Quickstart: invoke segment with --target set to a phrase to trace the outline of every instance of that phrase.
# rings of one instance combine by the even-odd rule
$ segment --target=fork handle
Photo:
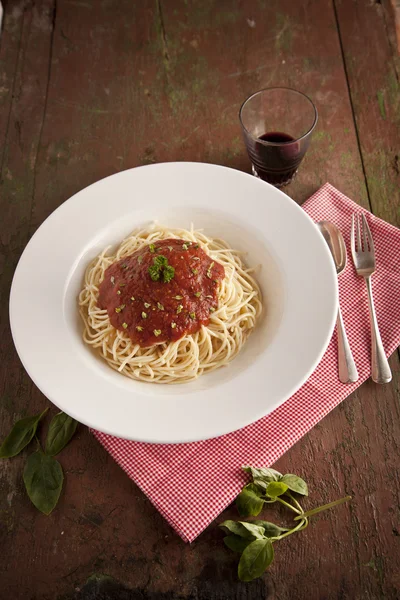
[[[386,356],[379,332],[378,324],[375,312],[373,300],[371,277],[366,277],[365,279],[367,287],[371,326],[371,340],[372,344],[371,353],[371,359],[372,377],[373,381],[379,384],[382,384],[390,382],[392,378],[391,370],[388,362]]]
[[[357,381],[359,377],[352,353],[350,347],[345,330],[342,316],[340,306],[338,310],[337,321],[338,355],[339,378],[342,383],[353,383]]]

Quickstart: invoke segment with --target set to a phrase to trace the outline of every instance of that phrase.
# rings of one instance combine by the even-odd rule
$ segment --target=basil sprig
[[[23,474],[24,483],[28,495],[35,507],[46,515],[50,514],[58,502],[62,489],[64,475],[60,463],[54,458],[68,443],[74,434],[77,426],[77,421],[60,411],[52,420],[50,424],[45,446],[45,452],[43,452],[38,441],[38,449],[27,458]],[[40,414],[24,418],[16,422],[0,447],[0,458],[11,458],[20,453],[32,440],[36,433],[38,425],[48,409]]]
[[[241,555],[238,566],[238,575],[240,580],[247,582],[261,576],[274,559],[274,543],[290,535],[307,527],[311,516],[350,500],[349,496],[305,512],[299,502],[292,494],[297,494],[301,496],[308,496],[308,486],[303,479],[293,474],[283,475],[272,468],[258,468],[247,466],[242,469],[251,475],[253,481],[245,485],[236,500],[236,505],[241,517],[258,516],[266,504],[278,503],[282,504],[296,514],[294,518],[295,524],[290,528],[282,527],[268,521],[260,520],[255,520],[251,522],[228,520],[219,525],[228,534],[224,539],[225,545],[231,550]]]
[[[153,264],[149,266],[148,271],[150,276],[153,281],[158,281],[162,279],[164,283],[168,283],[173,279],[175,274],[175,268],[168,264],[168,259],[163,255],[159,255],[153,258]]]

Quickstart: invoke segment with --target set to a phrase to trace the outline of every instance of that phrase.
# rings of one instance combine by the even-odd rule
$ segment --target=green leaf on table
[[[274,557],[274,552],[272,542],[268,539],[260,539],[254,541],[246,547],[241,556],[238,567],[238,575],[240,580],[245,582],[250,581],[262,575],[266,569],[271,563]]]
[[[259,478],[257,478],[253,480],[253,484],[263,493],[265,493],[267,487],[270,482]]]
[[[264,535],[269,538],[272,537],[277,537],[283,533],[284,533],[288,531],[290,529],[281,527],[271,522],[260,520],[256,520],[252,522],[252,523],[264,529]]]
[[[252,483],[251,483],[244,487],[236,499],[236,505],[239,513],[242,517],[257,516],[261,511],[263,507],[264,503],[263,499],[260,497],[262,492]]]
[[[281,482],[281,481],[277,482],[273,481],[268,484],[266,491],[266,493],[269,497],[274,498],[278,497],[284,494],[288,489],[288,488],[287,484]]]
[[[274,481],[278,481],[282,478],[282,474],[275,470],[271,468],[264,468],[266,467],[258,468],[250,466],[243,466],[242,469],[246,472],[252,475],[253,479],[254,480],[258,479],[267,482]]]
[[[36,508],[47,515],[51,513],[58,501],[61,492],[63,481],[63,472],[61,466],[58,461],[51,456],[44,454],[41,449],[28,456],[23,475],[24,483],[29,497]]]
[[[63,412],[60,412],[54,416],[50,424],[46,441],[45,452],[47,455],[54,456],[58,454],[67,444],[74,434],[78,423],[71,417]]]
[[[264,534],[263,528],[258,526],[251,523],[243,522],[239,521],[227,520],[219,525],[225,532],[229,534],[233,534],[243,538],[252,539],[261,539]]]
[[[293,474],[285,474],[280,481],[288,486],[288,489],[296,493],[306,496],[308,496],[308,487],[306,482],[301,478]]]
[[[244,538],[237,535],[233,534],[226,536],[223,540],[226,546],[232,551],[237,552],[241,554],[248,545],[252,543],[252,539],[248,538]]]
[[[39,422],[49,409],[47,407],[42,413],[31,417],[26,417],[16,422],[11,431],[3,442],[0,448],[0,458],[10,458],[17,455],[30,443],[36,432]]]

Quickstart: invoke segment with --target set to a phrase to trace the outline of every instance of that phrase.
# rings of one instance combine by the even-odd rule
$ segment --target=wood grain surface
[[[319,109],[319,122],[309,152],[287,193],[300,203],[326,181],[394,225],[400,225],[400,114],[399,67],[394,22],[388,1],[359,0],[103,0],[7,0],[0,44],[0,413],[0,438],[4,437],[15,420],[50,405],[25,373],[14,348],[8,322],[8,298],[14,269],[28,239],[48,215],[73,193],[101,178],[124,169],[154,162],[185,160],[210,162],[250,171],[237,117],[240,104],[254,90],[275,85],[293,86],[310,95]],[[393,383],[379,387],[369,381],[330,414],[279,461],[277,469],[300,474],[310,483],[309,507],[351,493],[352,503],[320,516],[303,534],[280,542],[273,566],[264,577],[247,585],[236,581],[236,557],[224,548],[217,523],[236,515],[234,507],[227,510],[190,547],[182,542],[155,509],[82,425],[60,457],[66,476],[60,503],[49,518],[37,512],[25,495],[21,474],[26,454],[0,463],[0,598],[18,600],[150,599],[237,600],[390,599],[400,598],[400,544],[399,457],[400,453],[399,356],[392,355]],[[43,431],[57,409],[51,407]]]

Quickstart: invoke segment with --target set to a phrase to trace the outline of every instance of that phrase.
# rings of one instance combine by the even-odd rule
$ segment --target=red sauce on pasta
[[[218,307],[217,292],[218,286],[225,276],[224,267],[209,257],[197,244],[179,239],[168,239],[155,242],[112,264],[105,272],[104,279],[99,288],[99,307],[107,310],[112,325],[118,330],[125,331],[132,341],[143,347],[148,347],[161,342],[175,341],[189,333],[194,333],[209,323],[210,315]]]

